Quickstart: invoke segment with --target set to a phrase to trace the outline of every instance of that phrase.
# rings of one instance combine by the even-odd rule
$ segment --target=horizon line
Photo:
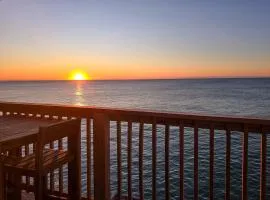
[[[82,80],[78,80],[60,79],[25,79],[27,80],[19,79],[0,80],[0,82],[26,82],[35,81],[39,82],[44,81],[72,81],[70,82],[77,81],[75,82],[80,81],[134,81],[153,80],[191,80],[200,79],[204,80],[211,79],[261,79],[270,78],[270,76],[244,76],[246,77],[241,76],[237,77],[238,76],[234,77],[196,77],[178,78],[140,78],[122,79],[98,79]]]

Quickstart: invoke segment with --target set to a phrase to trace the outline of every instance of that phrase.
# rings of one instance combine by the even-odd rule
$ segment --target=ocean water
[[[0,82],[0,101],[30,102],[43,103],[52,103],[78,105],[89,105],[107,107],[144,109],[148,109],[166,111],[217,114],[248,116],[254,116],[270,118],[270,78],[262,79],[218,79],[162,80],[126,81],[96,81],[80,82],[58,81],[22,82]]]
[[[0,82],[0,101],[47,103],[100,106],[112,108],[147,109],[159,111],[167,111],[193,113],[201,113],[215,115],[250,116],[270,119],[270,78],[261,79],[210,79],[164,80],[118,81],[86,81],[82,82],[64,81],[5,82]],[[248,182],[249,190],[249,199],[259,199],[260,143],[260,136],[255,133],[249,133],[249,140]],[[223,131],[215,131],[215,181],[214,185],[215,199],[223,199],[225,184],[225,136]],[[241,185],[242,137],[241,133],[232,133],[231,183],[232,187],[231,195],[232,199],[241,199]],[[207,199],[208,195],[209,135],[209,130],[199,129],[199,185],[200,199]],[[178,199],[179,177],[178,171],[179,163],[178,135],[177,127],[171,127],[170,132],[170,186],[172,199]],[[192,199],[193,191],[193,129],[185,128],[185,199]],[[165,178],[164,169],[164,126],[157,126],[157,193],[158,199],[164,199]],[[151,158],[152,151],[151,142],[151,126],[147,124],[144,128],[144,169],[145,199],[151,199]],[[138,124],[133,124],[132,153],[132,188],[134,196],[138,196],[138,128]],[[111,191],[113,195],[117,191],[116,166],[116,138],[115,123],[111,122]],[[122,143],[123,191],[127,192],[127,154],[126,150],[127,146],[127,124],[122,122]],[[267,195],[270,200],[270,138],[268,134],[267,151],[268,155],[267,180]],[[85,134],[82,134],[82,178],[85,182],[86,163],[85,156]],[[87,190],[83,184],[83,193]]]

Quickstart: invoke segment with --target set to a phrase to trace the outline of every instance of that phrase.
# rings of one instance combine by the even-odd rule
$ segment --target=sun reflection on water
[[[75,105],[81,106],[85,105],[84,92],[84,83],[85,85],[84,81],[76,81],[76,89],[74,95],[75,93]]]

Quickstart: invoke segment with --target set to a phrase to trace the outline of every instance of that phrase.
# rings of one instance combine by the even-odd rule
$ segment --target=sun
[[[90,79],[87,73],[86,73],[82,71],[74,71],[70,73],[69,80],[74,80],[79,81],[86,80],[90,80]]]
[[[85,79],[84,75],[80,73],[76,73],[75,75],[74,73],[74,80],[85,80]]]

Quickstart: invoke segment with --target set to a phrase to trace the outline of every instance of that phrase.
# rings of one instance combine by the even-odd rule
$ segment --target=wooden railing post
[[[109,141],[110,135],[109,124],[109,120],[107,116],[106,115],[98,113],[94,115],[93,123],[93,127],[94,157],[94,199],[110,200],[110,182],[109,175],[110,169],[109,165],[110,165],[109,161],[110,151],[109,153],[110,148]]]

